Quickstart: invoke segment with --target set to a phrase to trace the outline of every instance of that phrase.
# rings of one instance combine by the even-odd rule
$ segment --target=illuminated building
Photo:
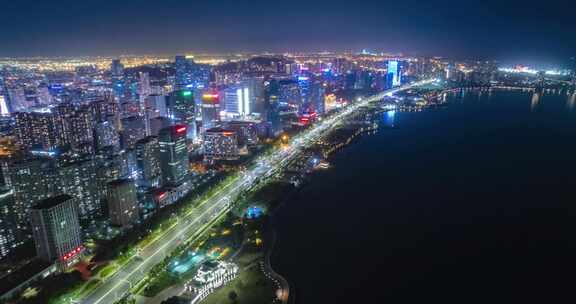
[[[121,146],[125,149],[133,148],[137,141],[138,141],[145,137],[146,135],[144,131],[146,127],[145,117],[137,116],[133,116],[122,119],[122,125],[121,140]]]
[[[136,143],[136,155],[137,159],[138,177],[136,181],[138,185],[148,187],[159,187],[162,175],[160,164],[159,143],[158,138],[150,136],[141,140]]]
[[[118,133],[113,124],[108,121],[104,121],[99,123],[95,125],[95,136],[96,148],[99,150],[103,149],[107,147],[110,147],[116,150],[120,150],[120,138]]]
[[[23,240],[20,229],[18,229],[15,212],[13,207],[14,203],[14,196],[12,190],[4,190],[0,192],[0,259],[2,259],[17,247],[23,244]]]
[[[154,94],[153,95],[149,95],[147,99],[147,108],[150,113],[149,115],[150,119],[153,119],[159,117],[168,117],[168,114],[166,100],[166,96],[162,95]]]
[[[401,67],[398,61],[392,60],[388,61],[387,70],[388,76],[391,82],[390,81],[391,87],[401,86]]]
[[[14,196],[14,205],[12,206],[19,229],[24,229],[28,227],[29,213],[32,203],[45,199],[53,195],[56,187],[56,180],[54,177],[55,168],[52,161],[38,158],[30,159],[12,162],[6,162],[2,163],[2,175],[7,188],[13,190]]]
[[[102,215],[102,202],[101,204],[102,195],[96,182],[97,178],[97,173],[96,162],[91,159],[71,163],[67,163],[57,168],[57,189],[59,193],[64,193],[72,196],[77,199],[78,209],[80,220],[85,225],[92,223]]]
[[[186,88],[189,85],[193,83],[192,79],[191,62],[183,55],[176,55],[175,58],[175,82],[177,90]]]
[[[119,179],[108,183],[107,188],[107,194],[106,198],[108,206],[110,221],[112,225],[123,227],[131,226],[139,220],[139,216],[138,203],[136,189],[134,182],[129,179]]]
[[[58,261],[61,266],[68,267],[76,263],[84,249],[81,234],[81,230],[78,219],[77,206],[77,200],[71,196],[63,194],[42,200],[32,207],[30,217],[37,255],[41,259],[48,262],[53,262]]]
[[[196,135],[195,133],[196,129],[195,110],[195,106],[194,95],[191,90],[179,90],[171,93],[169,97],[169,108],[168,106],[169,115],[175,122],[186,125],[188,134],[187,135],[189,139],[194,139]]]
[[[239,146],[253,146],[258,144],[258,131],[256,126],[254,122],[236,121],[230,121],[225,124],[225,128],[232,131],[236,132],[237,137]]]
[[[212,128],[205,131],[203,144],[205,161],[210,162],[217,160],[234,160],[239,158],[239,154],[238,137],[235,131],[221,128]]]
[[[10,113],[8,102],[8,101],[5,96],[0,93],[0,115],[3,116],[8,116]]]
[[[94,151],[94,119],[91,111],[83,110],[79,110],[74,113],[74,115],[69,118],[67,124],[69,125],[67,130],[65,130],[65,135],[73,151],[80,154],[92,154]]]
[[[252,94],[247,86],[235,86],[227,89],[224,92],[225,109],[226,113],[234,115],[245,116],[249,115],[251,113],[252,105]]]
[[[124,67],[122,63],[121,63],[119,59],[113,59],[110,68],[112,84],[112,90],[117,100],[119,100],[123,98],[125,92],[124,73]]]
[[[182,124],[178,124],[162,129],[159,133],[159,144],[160,160],[162,175],[162,180],[163,184],[172,185],[177,185],[183,182],[188,175],[189,168],[189,162],[186,137],[187,131],[187,126]]]
[[[15,121],[14,131],[16,136],[17,142],[22,148],[27,150],[32,149],[38,149],[47,151],[55,149],[64,145],[65,144],[65,140],[63,132],[63,121],[57,118],[58,117],[49,111],[44,111],[42,112],[19,112],[14,115]]]
[[[141,72],[140,74],[139,72],[139,111],[141,115],[143,115],[146,109],[146,100],[151,93],[150,80],[149,74]]]
[[[205,130],[212,128],[218,125],[220,118],[220,97],[218,93],[212,92],[207,92],[202,95],[202,107],[201,111],[202,119],[202,128]]]

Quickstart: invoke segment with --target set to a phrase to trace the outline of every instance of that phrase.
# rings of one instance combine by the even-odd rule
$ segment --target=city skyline
[[[178,3],[171,1],[161,4],[131,1],[120,2],[100,1],[97,8],[87,10],[83,5],[72,1],[21,3],[9,2],[0,13],[0,37],[3,45],[0,56],[63,56],[132,54],[200,52],[230,52],[346,50],[372,49],[420,55],[438,55],[442,56],[497,59],[504,61],[533,61],[539,63],[561,63],[576,53],[576,42],[572,37],[576,23],[569,13],[575,4],[556,0],[530,5],[515,0],[504,3],[492,0],[463,2],[451,0],[429,2],[409,1],[381,3],[369,0],[364,0],[352,5],[339,1],[326,1],[278,3],[273,6],[260,1],[253,1],[249,4],[224,1],[205,3]]]

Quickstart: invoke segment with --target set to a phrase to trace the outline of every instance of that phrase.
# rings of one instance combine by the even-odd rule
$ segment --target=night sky
[[[446,0],[438,1],[408,0],[388,1],[384,0],[328,1],[303,0],[281,1],[230,1],[220,0],[200,1],[172,0],[152,1],[116,0],[84,1],[4,0],[0,7],[0,56],[61,55],[101,55],[166,53],[170,54],[186,51],[228,52],[233,51],[257,51],[358,50],[364,48],[427,55],[440,55],[471,58],[481,57],[508,60],[533,60],[558,62],[576,54],[576,1],[563,0],[531,1],[509,0]]]

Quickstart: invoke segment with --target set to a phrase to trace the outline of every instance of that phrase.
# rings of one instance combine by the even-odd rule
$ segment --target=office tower
[[[183,55],[177,55],[175,58],[175,86],[176,90],[180,90],[186,88],[193,83],[193,78],[192,65],[194,64]]]
[[[235,131],[221,128],[213,128],[205,131],[203,144],[205,161],[210,162],[217,160],[234,160],[239,158],[239,151],[237,135]]]
[[[134,147],[135,143],[142,138],[146,137],[146,131],[145,133],[146,126],[145,117],[135,116],[131,116],[121,120],[123,128],[121,134],[121,145],[123,149],[128,149]]]
[[[401,72],[401,67],[399,62],[394,60],[390,60],[392,61],[388,61],[387,70],[388,75],[391,79],[391,86],[394,87],[401,85],[401,77],[402,73]]]
[[[13,190],[2,190],[0,193],[0,259],[4,258],[16,248],[23,244],[23,236],[20,229],[18,227],[14,206],[14,194]]]
[[[81,234],[81,230],[78,219],[77,208],[77,200],[69,195],[64,194],[56,196],[50,197],[39,202],[31,208],[30,218],[37,255],[41,259],[48,262],[53,262],[58,261],[60,265],[65,268],[73,265],[79,260],[80,256],[84,249]]]
[[[90,159],[71,163],[67,163],[57,168],[57,189],[59,193],[64,193],[72,196],[77,199],[78,209],[80,219],[83,225],[89,225],[102,215],[102,197],[99,191],[97,182],[97,165],[94,160]]]
[[[30,109],[33,105],[33,103],[27,101],[24,89],[22,88],[10,88],[12,89],[8,89],[8,98],[13,112],[24,111],[26,111]]]
[[[12,111],[12,107],[11,107],[7,88],[4,80],[1,74],[0,77],[0,115],[5,116],[9,115]]]
[[[217,126],[220,120],[220,95],[216,92],[207,92],[202,95],[202,107],[201,111],[202,119],[202,129],[206,130]]]
[[[14,132],[16,136],[17,142],[23,149],[28,150],[34,149],[46,151],[50,151],[62,146],[66,143],[64,138],[62,121],[55,115],[48,110],[37,112],[19,112],[14,115],[15,123]]]
[[[253,103],[252,94],[249,87],[245,85],[238,85],[226,89],[224,92],[225,110],[227,114],[243,116],[247,116],[252,113],[252,105]]]
[[[111,75],[112,89],[114,93],[116,100],[119,100],[123,98],[125,92],[124,75],[124,67],[119,59],[113,59],[110,69]]]
[[[157,94],[153,94],[148,96],[147,101],[147,110],[148,110],[150,114],[149,115],[150,119],[153,119],[159,117],[168,117],[168,112],[167,107],[166,96]]]
[[[110,221],[112,225],[123,227],[127,227],[136,223],[139,219],[138,203],[136,189],[134,182],[129,179],[119,179],[108,183],[107,188],[107,194],[106,199],[107,199]]]
[[[151,136],[158,136],[159,132],[164,128],[171,126],[173,123],[171,119],[163,117],[158,117],[150,120]]]
[[[161,181],[162,175],[160,161],[159,144],[158,137],[151,136],[143,139],[137,142],[135,150],[137,159],[138,177],[136,181],[139,186],[150,187],[159,187]]]
[[[179,90],[171,93],[169,97],[169,110],[170,116],[175,122],[186,125],[188,134],[187,135],[188,138],[193,140],[195,136],[196,125],[195,112],[195,103],[193,93],[191,90]]]
[[[302,100],[299,86],[297,81],[293,80],[279,80],[278,83],[278,101],[281,107],[284,107],[290,105],[300,108],[302,104]]]
[[[159,134],[159,141],[160,159],[162,175],[162,180],[163,184],[172,185],[177,185],[184,181],[188,175],[189,167],[189,162],[186,138],[187,130],[187,126],[182,124],[178,124],[161,130]]]
[[[5,187],[14,191],[14,202],[13,209],[16,216],[17,224],[20,229],[25,229],[28,227],[29,215],[31,204],[49,197],[53,195],[56,189],[55,167],[53,161],[39,158],[8,162],[2,162],[2,176],[4,177]]]
[[[9,104],[8,100],[4,94],[3,96],[0,92],[0,116],[9,116],[11,112],[10,111]]]
[[[324,98],[326,90],[323,82],[319,80],[314,80],[311,85],[310,100],[311,105],[314,111],[319,114],[325,114]]]
[[[150,78],[148,73],[139,72],[139,111],[141,115],[144,115],[144,113],[146,109],[146,100],[151,93]]]

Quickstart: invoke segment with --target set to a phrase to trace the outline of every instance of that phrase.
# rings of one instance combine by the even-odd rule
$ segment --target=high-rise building
[[[235,131],[217,127],[205,131],[203,144],[205,161],[210,162],[217,160],[234,160],[239,158],[238,136]]]
[[[77,209],[77,200],[71,196],[63,194],[61,195],[50,197],[37,203],[31,210],[31,223],[37,254],[40,259],[49,262],[53,262],[58,261],[61,266],[68,267],[76,263],[84,250],[80,225],[79,225]]]
[[[119,59],[113,59],[110,69],[111,70],[111,74],[112,90],[117,100],[121,100],[125,94],[124,71],[124,67],[122,63],[121,63]]]
[[[236,85],[238,86],[233,86],[224,90],[224,96],[225,110],[227,114],[235,115],[244,116],[251,114],[253,101],[252,99],[253,95],[250,91],[250,87],[243,85]]]
[[[5,82],[2,76],[0,74],[0,115],[4,116],[9,115],[12,111],[11,105],[10,104],[8,92]]]
[[[391,76],[391,83],[392,87],[395,87],[401,85],[401,67],[398,61],[394,60],[390,60],[392,61],[388,61],[387,72],[389,76],[390,78]]]
[[[63,133],[63,127],[62,120],[58,119],[56,115],[48,110],[38,112],[19,112],[15,114],[15,125],[14,130],[18,144],[24,149],[28,150],[35,149],[47,151],[53,150],[66,144],[65,136]]]
[[[95,135],[96,149],[100,150],[105,148],[110,147],[115,150],[120,150],[120,138],[118,133],[116,129],[112,123],[108,121],[104,121],[96,124],[95,127]]]
[[[162,175],[160,163],[159,142],[157,137],[150,136],[138,141],[135,148],[136,152],[138,172],[138,177],[136,181],[139,186],[150,187],[158,187],[161,181]]]
[[[188,175],[189,167],[189,162],[186,137],[187,131],[187,126],[182,124],[178,124],[161,130],[159,134],[159,147],[162,176],[162,180],[163,184],[172,185],[177,185],[184,181]]]
[[[177,90],[184,89],[193,82],[192,79],[191,62],[183,55],[177,55],[175,58],[175,86]]]
[[[139,110],[141,115],[143,115],[146,110],[146,101],[148,97],[151,93],[150,78],[148,73],[141,72],[140,74],[139,72]]]
[[[134,182],[129,179],[119,179],[108,183],[107,188],[107,196],[106,196],[111,224],[123,227],[127,227],[136,223],[139,219],[138,203],[136,189]]]
[[[29,213],[32,203],[45,199],[53,195],[56,190],[56,180],[55,175],[56,169],[53,161],[39,158],[8,162],[2,162],[2,174],[6,187],[13,190],[14,196],[14,205],[12,206],[17,222],[19,229],[25,229],[28,227]]]
[[[149,115],[150,119],[153,119],[159,117],[168,117],[167,105],[166,100],[166,96],[162,95],[154,94],[153,95],[149,95],[147,101],[147,110],[148,110],[150,114]]]
[[[201,111],[202,121],[202,129],[206,130],[217,126],[220,120],[220,96],[217,92],[213,92],[209,91],[202,95],[202,107]]]
[[[23,236],[20,229],[18,228],[14,206],[14,196],[13,190],[2,190],[0,193],[0,260],[6,256],[16,248],[23,244]]]
[[[98,188],[97,179],[97,165],[95,161],[90,159],[69,163],[67,163],[57,168],[57,188],[58,192],[70,195],[77,199],[79,216],[81,221],[84,225],[89,225],[102,215],[102,195]]]
[[[72,151],[81,154],[92,154],[94,151],[94,133],[95,121],[91,111],[84,109],[75,112],[73,116],[70,117],[67,123],[69,127],[65,136],[69,139],[65,140],[70,143]]]
[[[146,127],[145,117],[139,116],[131,116],[126,118],[122,119],[122,130],[121,145],[123,149],[128,149],[134,147],[137,141],[147,136],[145,131]]]
[[[190,139],[194,139],[196,134],[195,103],[193,93],[191,90],[179,90],[171,93],[169,97],[169,114],[172,119],[176,122],[187,126],[187,137]]]

